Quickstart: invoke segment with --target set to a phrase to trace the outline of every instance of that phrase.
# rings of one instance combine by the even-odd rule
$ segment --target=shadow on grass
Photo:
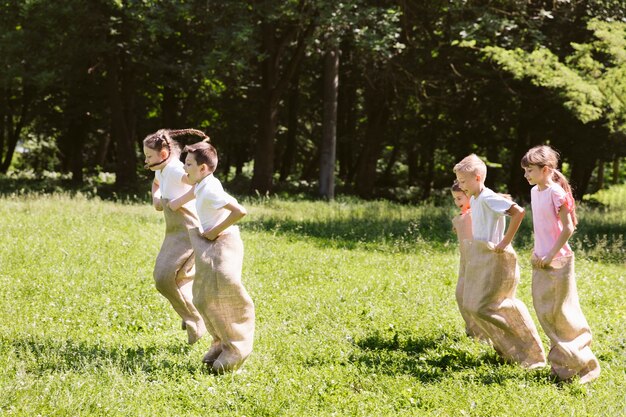
[[[149,199],[151,179],[141,179],[136,184],[123,187],[119,187],[114,184],[88,180],[81,184],[74,184],[71,180],[62,178],[50,178],[46,177],[36,178],[9,178],[0,174],[0,196],[32,196],[58,194],[66,194],[72,196],[80,194],[89,198],[97,197],[103,200],[125,203],[147,203]]]
[[[437,337],[410,337],[401,341],[397,333],[391,338],[385,337],[378,334],[371,335],[357,342],[356,346],[361,350],[351,356],[351,362],[364,366],[375,373],[382,373],[390,375],[410,375],[425,383],[436,383],[456,372],[461,379],[471,380],[485,385],[494,384],[500,384],[509,379],[517,378],[530,379],[542,382],[550,380],[549,370],[533,371],[525,371],[515,365],[508,367],[492,348],[487,352],[475,353],[463,348],[461,341],[465,336],[458,337],[445,334]]]
[[[95,369],[105,369],[115,368],[126,374],[137,374],[141,373],[152,374],[164,373],[172,374],[179,373],[192,374],[200,371],[197,363],[193,363],[187,360],[186,356],[190,349],[188,345],[172,344],[168,345],[132,346],[111,346],[71,340],[49,340],[27,339],[8,340],[4,339],[2,343],[12,349],[16,356],[23,361],[25,366],[30,372],[38,374],[72,371],[83,372]]]
[[[299,221],[269,218],[247,221],[244,226],[246,229],[302,238],[311,238],[340,248],[353,249],[367,245],[375,244],[392,246],[399,250],[414,248],[416,244],[427,243],[443,245],[456,239],[451,227],[451,223],[448,210],[444,208],[434,208],[430,213],[408,220],[387,219],[383,217],[375,218],[332,219],[321,221]]]

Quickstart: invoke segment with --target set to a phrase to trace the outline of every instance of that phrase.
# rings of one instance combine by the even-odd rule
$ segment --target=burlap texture
[[[467,257],[463,298],[463,309],[470,315],[493,344],[494,348],[505,360],[514,361],[527,368],[533,368],[545,365],[545,356],[536,327],[524,303],[515,297],[519,278],[519,271],[516,254],[510,245],[501,253],[495,253],[493,243],[473,240],[467,241]]]
[[[598,377],[600,373],[600,364],[590,348],[592,337],[589,326],[580,306],[575,279],[574,262],[574,255],[555,259],[548,268],[538,268],[534,257],[530,260],[533,267],[533,277],[532,288],[533,302],[539,322],[551,342],[551,348],[547,358],[551,363],[552,371],[559,379],[566,380],[579,374],[581,383],[586,383]]]
[[[469,240],[461,240],[459,243],[459,251],[460,255],[459,260],[459,266],[457,286],[456,285],[455,295],[458,307],[465,324],[465,330],[467,335],[476,338],[483,340],[487,340],[488,338],[483,332],[470,313],[466,311],[463,303],[465,280],[468,246],[469,248]]]
[[[217,342],[221,342],[222,351],[216,362],[228,370],[238,367],[252,352],[255,326],[255,311],[253,302],[241,282],[241,276],[243,260],[243,244],[237,227],[231,227],[229,232],[220,236],[216,240],[212,241],[202,237],[198,228],[191,229],[189,233],[196,257],[196,276],[193,287],[194,302],[214,339],[213,346]]]
[[[195,263],[193,251],[189,237],[188,229],[198,226],[198,221],[195,215],[183,207],[175,212],[168,207],[168,200],[163,199],[162,203],[166,226],[165,237],[155,263],[154,276],[156,288],[170,303],[185,323],[188,336],[188,343],[195,343],[206,331],[203,320],[193,303],[192,296],[192,288],[195,271]]]

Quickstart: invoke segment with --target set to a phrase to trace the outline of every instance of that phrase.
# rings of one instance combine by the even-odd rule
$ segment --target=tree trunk
[[[412,143],[409,143],[409,148],[407,151],[408,180],[408,185],[417,185],[419,177],[418,156],[419,141],[417,140]]]
[[[264,88],[262,88],[264,98],[261,100],[261,104],[259,126],[259,134],[256,147],[254,162],[254,170],[251,185],[252,189],[264,194],[272,189],[273,182],[275,144],[275,136],[278,120],[278,107],[272,103],[271,92]]]
[[[116,147],[116,187],[123,188],[135,184],[137,180],[136,165],[137,163],[134,143],[133,139],[130,135],[130,130],[124,114],[124,104],[120,90],[119,69],[119,60],[114,57],[108,57],[107,90],[109,101],[111,120],[111,134],[114,140]]]
[[[30,102],[30,97],[29,90],[25,86],[22,95],[22,103],[19,118],[14,123],[13,116],[10,111],[7,111],[6,116],[6,126],[4,126],[7,135],[6,150],[4,157],[0,159],[0,173],[6,174],[11,165],[14,153],[23,128],[26,122],[27,112],[28,106]],[[0,157],[1,157],[2,150],[0,147]]]
[[[254,161],[254,172],[250,187],[260,193],[265,193],[271,191],[273,184],[275,149],[275,137],[278,121],[280,100],[297,71],[304,56],[307,39],[311,36],[315,27],[311,24],[305,28],[295,27],[282,31],[273,23],[262,21],[261,25],[261,50],[265,56],[264,60],[260,62],[261,82],[260,92],[261,96],[259,114],[259,133],[256,146]],[[286,51],[289,44],[295,40],[294,52],[289,56]],[[289,61],[281,64],[286,57]],[[279,32],[281,37],[277,38]]]
[[[576,200],[582,200],[583,196],[588,193],[591,176],[609,141],[609,133],[607,129],[599,123],[594,123],[584,124],[580,123],[571,127],[573,131],[570,136],[574,141],[568,149],[563,149],[564,155],[567,151],[567,158],[572,168],[570,178],[574,196]],[[588,143],[593,143],[593,146],[588,146]]]
[[[111,141],[111,137],[110,133],[106,133],[102,138],[98,144],[98,147],[95,160],[95,166],[101,168],[99,169],[105,170],[105,165],[110,143]]]
[[[572,166],[571,181],[573,188],[573,195],[576,200],[582,200],[583,196],[587,193],[591,176],[596,164],[596,158],[591,157],[588,159],[578,159],[577,161],[573,161]]]
[[[72,174],[72,183],[75,185],[83,185],[83,166],[84,168],[83,152],[87,130],[87,116],[83,114],[84,115],[76,114],[70,122],[67,133],[68,141],[70,145],[68,154],[69,164]]]
[[[598,162],[597,182],[597,186],[598,190],[600,190],[604,188],[604,180],[605,172],[604,161],[601,159],[599,159]]]
[[[335,177],[337,117],[337,111],[339,55],[339,51],[336,46],[327,51],[324,60],[324,88],[323,127],[322,144],[320,152],[320,181],[319,188],[320,196],[328,200],[334,199]]]
[[[427,141],[422,148],[422,152],[421,158],[424,163],[423,167],[424,169],[422,175],[421,188],[422,186],[422,194],[421,196],[424,200],[429,198],[431,194],[432,185],[434,180],[434,165],[435,143],[435,139]]]
[[[3,95],[0,99],[0,164],[3,160],[3,156],[5,143],[5,139],[8,135],[7,123],[10,116],[8,105],[8,99],[10,96],[10,90],[6,87],[3,91]]]
[[[509,178],[508,179],[508,192],[515,200],[525,201],[529,200],[528,186],[524,177],[520,167],[520,162],[522,158],[528,150],[531,144],[529,125],[532,121],[528,120],[529,104],[526,100],[522,99],[519,111],[517,125],[517,129],[514,146],[511,153]]]
[[[393,148],[385,169],[383,174],[384,178],[388,179],[387,183],[391,184],[395,183],[395,180],[391,180],[391,176],[393,175],[393,169],[396,162],[399,154],[400,146],[396,141],[394,141]],[[395,136],[396,139],[399,136]]]
[[[355,165],[354,162],[356,131],[357,122],[356,105],[357,96],[356,91],[356,82],[351,74],[349,60],[352,53],[351,46],[345,45],[341,48],[340,76],[342,81],[339,86],[338,91],[337,130],[337,157],[339,168],[339,177],[348,183],[354,174]]]
[[[366,85],[365,94],[365,105],[367,120],[364,142],[357,164],[355,183],[355,188],[359,196],[366,198],[372,198],[376,179],[376,167],[383,145],[381,138],[385,137],[385,129],[390,115],[389,104],[386,98],[387,94],[386,87],[383,80],[375,80],[375,85],[370,83]]]
[[[275,145],[274,141],[278,118],[278,101],[275,89],[277,84],[279,68],[279,57],[277,57],[277,49],[274,25],[264,22],[261,26],[262,50],[267,56],[260,64],[261,75],[259,119],[259,133],[255,150],[254,169],[251,185],[252,189],[264,194],[271,190],[274,167],[274,159]]]
[[[613,160],[612,167],[612,183],[614,184],[618,184],[619,180],[620,166],[620,159],[619,155],[616,154]]]
[[[282,158],[280,170],[280,181],[285,181],[291,173],[295,159],[297,147],[297,138],[299,93],[298,89],[299,85],[299,77],[296,77],[292,86],[290,89],[288,101],[288,112],[287,131],[285,147]]]

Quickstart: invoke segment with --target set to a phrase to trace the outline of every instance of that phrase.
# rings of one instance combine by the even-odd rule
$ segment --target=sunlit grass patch
[[[531,372],[501,361],[490,346],[466,337],[454,297],[458,264],[455,239],[449,224],[452,207],[415,206],[341,199],[332,203],[268,199],[244,201],[249,213],[241,227],[245,248],[243,280],[255,303],[257,316],[254,352],[240,373],[214,377],[199,362],[209,343],[208,337],[189,347],[175,312],[153,287],[152,268],[164,231],[163,217],[147,204],[120,204],[80,195],[0,197],[0,370],[0,415],[15,416],[203,416],[207,415],[248,416],[506,416],[514,409],[517,416],[620,415],[626,413],[625,316],[626,279],[623,265],[579,253],[576,266],[581,303],[594,334],[593,348],[604,368],[601,378],[588,387],[554,382],[547,369]],[[521,244],[518,250],[522,275],[518,295],[531,309],[529,247]],[[580,217],[594,215],[596,208],[588,208]]]

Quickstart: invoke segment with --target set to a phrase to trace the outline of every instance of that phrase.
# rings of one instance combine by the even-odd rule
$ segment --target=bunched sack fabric
[[[194,302],[201,314],[213,339],[213,346],[221,345],[221,353],[214,362],[213,369],[218,372],[233,370],[240,366],[252,351],[255,327],[255,308],[251,298],[241,282],[244,247],[237,226],[231,226],[228,231],[212,241],[203,237],[198,228],[191,229],[189,233],[196,257],[196,276],[193,287]]]
[[[516,253],[510,245],[501,253],[496,253],[494,244],[490,242],[473,240],[467,241],[467,262],[463,298],[464,309],[475,321],[486,336],[490,339],[496,351],[506,360],[516,362],[529,369],[545,366],[545,356],[537,330],[527,308],[522,301],[516,298],[516,290],[519,280],[519,272]]]
[[[548,356],[553,373],[561,380],[568,380],[576,375],[580,376],[580,383],[585,383],[597,378],[600,373],[600,364],[591,349],[592,335],[587,321],[581,309],[577,292],[574,267],[574,254],[553,260],[548,268],[537,268],[537,258],[533,257],[531,261],[533,268],[533,278],[532,289],[533,301],[539,322],[550,340],[551,346]]]
[[[467,264],[467,254],[471,240],[464,239],[459,242],[459,250],[460,254],[459,261],[459,268],[457,286],[456,285],[455,295],[458,307],[461,315],[465,323],[465,330],[467,335],[482,340],[488,340],[488,337],[483,332],[472,315],[465,309],[463,299],[464,295],[465,279]]]
[[[192,288],[195,272],[195,263],[193,251],[189,237],[188,229],[198,226],[197,217],[191,212],[183,207],[176,211],[171,210],[168,206],[168,199],[162,199],[163,210],[166,226],[165,237],[155,263],[154,272],[155,285],[158,291],[165,296],[182,319],[188,334],[188,343],[193,344],[205,334],[206,330],[202,317],[194,305],[192,298]]]

